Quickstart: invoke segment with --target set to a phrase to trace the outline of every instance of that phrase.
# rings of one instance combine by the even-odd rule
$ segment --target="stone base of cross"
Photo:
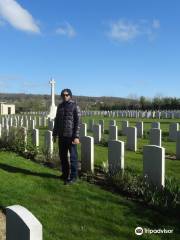
[[[58,106],[52,105],[51,104],[49,113],[47,117],[51,119],[54,119],[56,115],[57,107]]]

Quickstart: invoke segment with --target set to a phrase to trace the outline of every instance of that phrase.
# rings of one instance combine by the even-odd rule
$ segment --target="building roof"
[[[11,105],[15,105],[15,104],[4,102],[0,102],[0,104]]]

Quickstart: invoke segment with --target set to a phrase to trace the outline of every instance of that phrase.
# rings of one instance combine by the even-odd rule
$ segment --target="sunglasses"
[[[63,97],[68,97],[70,95],[68,94],[63,94]]]

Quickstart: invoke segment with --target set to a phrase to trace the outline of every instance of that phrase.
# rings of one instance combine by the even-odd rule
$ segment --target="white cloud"
[[[129,22],[122,20],[120,20],[116,22],[110,24],[110,30],[108,34],[110,38],[115,39],[113,40],[124,41],[129,41],[129,40],[134,38],[138,36],[139,34],[138,26]]]
[[[0,18],[0,27],[4,26],[5,25],[4,20],[3,22]]]
[[[152,27],[156,29],[160,28],[160,21],[156,19],[154,19],[152,25]]]
[[[120,42],[127,42],[131,40],[141,36],[145,36],[150,40],[154,40],[155,36],[155,31],[160,28],[160,22],[157,18],[152,21],[151,22],[145,19],[140,19],[139,21],[135,22],[131,22],[127,20],[120,19],[120,20],[112,22],[109,25],[109,30],[107,33],[108,37],[113,40]]]
[[[6,21],[15,28],[23,31],[35,33],[40,33],[40,31],[39,27],[36,22],[33,18],[31,14],[18,3],[14,0],[0,0],[0,17],[4,20]]]
[[[56,33],[60,35],[66,36],[70,38],[72,38],[76,36],[76,32],[75,30],[70,23],[66,22],[60,26],[56,29]]]

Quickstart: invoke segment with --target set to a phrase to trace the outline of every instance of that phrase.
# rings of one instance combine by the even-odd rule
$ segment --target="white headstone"
[[[89,131],[93,131],[94,119],[89,119],[88,125],[88,129]]]
[[[151,127],[152,128],[156,128],[160,129],[160,122],[152,122]]]
[[[44,115],[43,120],[43,127],[46,127],[47,125],[47,119]]]
[[[9,128],[9,140],[13,143],[15,140],[16,135],[15,132],[16,127],[12,126],[10,127]]]
[[[32,142],[37,148],[39,145],[39,129],[33,129],[32,132]]]
[[[127,139],[127,143],[126,147],[128,150],[137,151],[137,128],[135,127],[127,127],[126,131]]]
[[[16,205],[12,206],[6,207],[6,239],[9,240],[42,240],[43,238],[42,229],[42,225],[36,217],[29,211],[25,208],[19,205]]]
[[[24,148],[25,152],[26,151],[27,141],[27,129],[24,127],[20,127],[19,129],[24,145],[25,150]]]
[[[37,120],[35,115],[33,118],[35,125],[36,128],[36,124]]]
[[[169,140],[174,141],[176,141],[177,133],[177,132],[179,129],[179,123],[171,123],[169,126]]]
[[[87,124],[85,123],[81,123],[80,128],[80,138],[86,136],[87,136]]]
[[[35,129],[35,120],[33,120],[35,119],[31,120],[31,129]]]
[[[160,119],[161,117],[161,112],[157,111],[159,112],[156,112],[156,118]]]
[[[3,116],[1,119],[2,128],[3,127],[5,126],[5,120]]]
[[[104,120],[99,120],[99,124],[101,125],[101,132],[104,133]]]
[[[25,126],[27,130],[28,128],[30,124],[29,125],[29,120],[27,118],[24,123],[24,128]]]
[[[138,122],[136,123],[137,133],[137,137],[142,138],[143,136],[143,122]]]
[[[39,124],[38,124],[40,128],[42,125],[42,118],[40,116],[38,119]]]
[[[165,186],[165,149],[162,147],[152,145],[148,145],[143,147],[143,174],[147,176],[149,180],[150,181],[158,187]]]
[[[176,159],[180,159],[180,131],[178,131],[176,135],[177,135],[176,138]]]
[[[109,126],[109,140],[118,140],[118,127],[116,126]]]
[[[129,125],[129,122],[127,121],[122,121],[122,135],[126,135],[126,130]]]
[[[109,122],[109,126],[115,126],[116,124],[116,120],[110,120]]]
[[[119,170],[123,170],[124,168],[124,142],[117,140],[118,141],[113,140],[108,142],[108,163],[109,173],[112,175],[116,174]]]
[[[16,127],[18,126],[17,122],[18,124],[17,119],[16,117],[15,117],[13,121],[13,125]]]
[[[161,129],[157,128],[153,128],[151,129],[150,129],[149,133],[150,141],[150,145],[156,145],[161,147],[161,137],[162,133]]]
[[[50,156],[52,157],[53,151],[53,140],[52,131],[48,130],[47,132],[46,130],[45,137],[45,149]]]
[[[100,124],[97,124],[93,125],[93,131],[94,143],[97,144],[101,141],[101,125]]]
[[[81,171],[84,172],[94,172],[94,138],[89,136],[85,136],[87,137],[82,137],[81,140]]]
[[[9,125],[10,127],[13,126],[13,118],[11,116],[9,120]]]
[[[3,132],[6,138],[7,137],[8,139],[9,133],[9,125],[7,124],[6,123],[3,129]]]

